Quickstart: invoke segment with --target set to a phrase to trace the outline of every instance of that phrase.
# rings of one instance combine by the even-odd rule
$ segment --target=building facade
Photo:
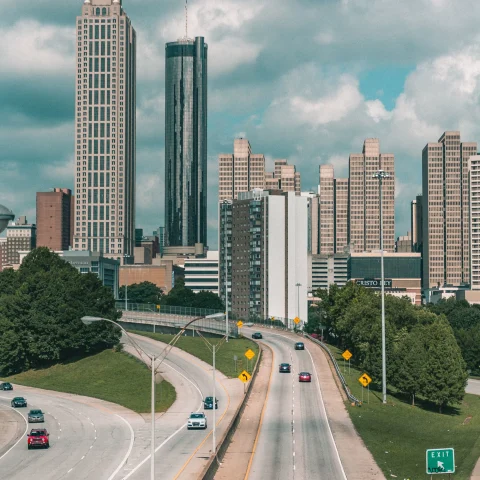
[[[208,251],[205,258],[193,258],[186,260],[184,265],[185,269],[184,276],[185,282],[185,286],[197,293],[204,291],[209,291],[218,295],[219,293],[219,251]]]
[[[407,232],[407,235],[397,237],[397,239],[395,245],[395,252],[400,253],[407,253],[412,252],[412,241],[411,232]]]
[[[470,219],[470,285],[472,290],[480,290],[480,155],[474,155],[469,157],[469,197]]]
[[[166,44],[165,109],[165,224],[167,246],[192,246],[199,242],[207,246],[207,55],[208,47],[203,37],[198,37],[193,40],[186,38]]]
[[[319,171],[319,249],[318,253],[322,255],[331,254],[335,253],[335,188],[334,169],[333,165],[321,165]]]
[[[461,142],[459,131],[447,131],[442,135],[437,143],[428,143],[424,148],[422,154],[422,214],[423,226],[422,230],[423,240],[423,286],[424,290],[440,287],[444,285],[460,286],[470,283],[470,248],[469,241],[470,231],[469,208],[469,158],[477,153],[477,144]]]
[[[36,197],[37,242],[37,247],[46,247],[54,251],[67,250],[73,245],[73,224],[74,204],[71,190],[64,188],[54,188],[51,192],[37,192]]]
[[[132,256],[135,242],[136,127],[136,33],[122,6],[122,0],[85,0],[81,16],[77,17],[77,54],[75,120],[75,230],[73,244],[74,250],[90,250],[123,261],[125,255]]]
[[[120,267],[119,274],[119,286],[138,284],[144,282],[148,282],[152,283],[161,289],[166,294],[170,291],[174,284],[173,265],[173,261],[169,260],[160,260],[154,265],[124,265]]]
[[[395,246],[395,182],[394,155],[380,153],[379,139],[370,138],[365,140],[362,154],[351,154],[349,160],[349,244],[353,252],[367,252],[380,249],[380,211],[379,180],[372,176],[379,170],[383,170],[390,175],[383,180],[383,234],[385,251],[394,252]]]
[[[335,284],[341,287],[345,286],[350,277],[349,268],[349,254],[341,253],[337,254],[321,255],[323,254],[312,255],[311,264],[311,273],[310,284],[313,291],[320,289],[326,289]]]
[[[12,222],[6,229],[6,237],[7,241],[2,250],[4,250],[3,261],[3,268],[8,265],[12,266],[21,264],[21,259],[20,252],[29,252],[36,248],[36,224],[29,224],[25,216],[20,216],[16,222]]]
[[[241,193],[238,200],[234,200],[231,207],[231,217],[227,216],[225,221],[230,222],[231,237],[231,311],[242,319],[275,317],[288,323],[298,315],[302,321],[307,321],[307,296],[309,276],[308,245],[308,198],[296,195],[295,192],[272,192],[256,190],[252,192]],[[224,256],[224,245],[219,243],[220,264]],[[224,230],[225,225],[221,224],[220,231]]]

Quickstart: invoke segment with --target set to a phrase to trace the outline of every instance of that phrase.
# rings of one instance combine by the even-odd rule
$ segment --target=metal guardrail
[[[127,302],[127,311],[161,313],[177,315],[198,317],[201,316],[206,316],[218,313],[225,313],[221,310],[209,309],[190,307],[184,307],[163,305],[159,305],[161,309],[158,309],[156,304],[144,304]],[[125,301],[116,301],[116,309],[125,311]]]
[[[171,315],[164,313],[130,311],[127,312],[124,311],[119,321],[127,323],[145,324],[155,326],[161,326],[179,329],[183,328],[187,322],[191,320],[191,316]],[[188,328],[190,330],[198,330],[222,335],[225,334],[225,316],[216,318],[203,318],[198,320]],[[233,322],[229,322],[229,335],[234,338],[238,338],[238,326]]]
[[[317,344],[326,351],[330,358],[333,364],[337,374],[342,384],[344,390],[349,400],[357,406],[361,405],[362,402],[355,397],[351,392],[340,369],[337,362],[327,345],[320,341],[314,338],[307,334],[303,335],[308,338],[312,341]]]

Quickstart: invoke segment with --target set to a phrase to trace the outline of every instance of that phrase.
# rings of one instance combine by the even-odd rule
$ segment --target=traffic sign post
[[[363,387],[368,389],[368,394],[367,392],[368,398],[367,396],[367,401],[369,404],[369,384],[370,384],[372,380],[368,375],[369,374],[364,373],[358,380],[362,385]],[[363,388],[362,390],[362,404],[363,402]]]
[[[295,317],[294,320],[294,322],[297,326],[300,321],[300,318],[299,317]]]
[[[242,328],[243,327],[243,323],[242,320],[240,320],[237,322],[237,326],[238,328]]]
[[[246,392],[246,385],[250,379],[251,377],[251,376],[248,372],[244,370],[238,377],[244,384],[244,395]]]
[[[347,349],[342,354],[343,359],[344,357],[344,374],[345,372],[345,360],[348,361],[349,365],[349,375],[350,373],[350,360],[352,356],[353,356],[351,352]]]
[[[454,448],[444,448],[442,449],[426,449],[426,473],[432,476],[435,474],[451,474],[455,472]]]

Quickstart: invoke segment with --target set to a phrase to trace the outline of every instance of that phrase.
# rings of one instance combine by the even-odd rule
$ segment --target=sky
[[[232,152],[234,137],[248,137],[254,153],[265,153],[270,168],[275,158],[287,158],[301,173],[303,190],[317,190],[319,165],[333,163],[337,177],[348,176],[348,154],[361,152],[364,138],[379,137],[382,152],[395,154],[396,198],[396,235],[405,235],[410,228],[410,201],[421,192],[421,152],[426,142],[435,142],[445,130],[460,130],[462,141],[480,141],[480,37],[477,20],[480,16],[480,2],[473,0],[272,0],[189,0],[189,37],[204,36],[209,46],[208,139],[208,200],[209,246],[217,247],[218,154]],[[4,40],[0,55],[0,203],[35,222],[35,193],[55,187],[74,188],[74,155],[75,21],[84,0],[0,0],[0,36]],[[123,0],[123,5],[137,32],[137,226],[148,234],[164,222],[164,45],[185,35],[184,0]]]

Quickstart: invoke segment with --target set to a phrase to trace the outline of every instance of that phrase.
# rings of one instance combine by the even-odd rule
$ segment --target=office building
[[[136,34],[122,6],[122,0],[85,0],[81,16],[77,17],[77,54],[75,118],[75,217],[74,250],[88,250],[102,253],[107,257],[124,261],[124,255],[132,257],[135,241],[136,130]]]
[[[73,240],[73,222],[74,204],[71,190],[64,188],[54,188],[50,192],[37,192],[36,197],[37,242],[37,247],[46,247],[54,251],[67,250],[72,246]]]
[[[301,192],[301,196],[307,198],[308,202],[308,250],[309,254],[315,253],[314,254],[318,253],[319,243],[319,203],[320,199],[319,195],[312,192]]]
[[[35,248],[36,248],[36,224],[29,224],[25,216],[20,216],[16,222],[12,222],[6,229],[6,236],[7,240],[5,250],[3,267],[10,265],[12,266],[20,264],[20,251],[29,252]]]
[[[411,203],[411,232],[412,252],[421,252],[422,241],[422,231],[423,227],[422,222],[422,195],[417,195],[415,199]]]
[[[345,286],[350,277],[349,270],[349,263],[350,255],[347,253],[340,253],[338,254],[314,254],[311,259],[310,284],[313,291],[320,289],[326,289],[335,284],[340,287]]]
[[[472,290],[480,290],[480,155],[474,155],[469,157],[469,197],[470,219],[470,285]]]
[[[334,253],[339,254],[349,251],[348,235],[349,221],[349,180],[345,178],[334,178],[334,209],[335,207],[334,214],[335,223],[334,230]]]
[[[3,265],[6,265],[6,259],[7,249],[6,251],[7,238],[5,237],[1,237],[0,240],[0,273],[3,269]]]
[[[124,265],[120,267],[119,274],[119,286],[138,284],[145,282],[149,282],[152,283],[158,287],[166,294],[170,291],[174,284],[173,268],[173,262],[170,260],[161,260],[159,258],[156,264],[148,265]]]
[[[184,272],[185,286],[197,293],[204,291],[209,291],[218,295],[219,293],[219,251],[208,251],[206,256],[203,258],[200,257],[187,259],[184,265],[185,269]]]
[[[165,222],[167,246],[192,246],[199,242],[207,245],[207,55],[208,48],[203,37],[198,37],[193,40],[186,38],[166,44],[165,109]]]
[[[241,319],[256,318],[264,319],[274,317],[292,325],[291,320],[297,316],[303,321],[307,321],[307,294],[309,277],[308,244],[308,197],[296,196],[295,192],[272,192],[256,190],[250,192],[240,193],[239,198],[231,203],[231,216],[220,215],[220,232],[225,230],[224,221],[230,222],[225,231],[231,230],[231,247],[220,240],[219,246],[220,262],[224,264],[225,244],[231,249],[231,311]]]
[[[413,304],[420,305],[422,301],[421,276],[421,255],[418,253],[396,253],[388,252],[384,254],[384,284],[386,293],[392,295],[399,297],[408,297]],[[358,283],[367,288],[372,288],[379,291],[381,290],[381,252],[371,252],[351,253],[349,261],[349,280]]]
[[[408,231],[406,236],[398,236],[395,245],[395,252],[400,253],[407,253],[412,252],[412,240],[411,233],[409,232]]]
[[[234,140],[234,150],[233,154],[219,154],[219,201],[238,199],[239,193],[252,191],[253,189],[292,191],[299,195],[301,191],[301,178],[294,165],[289,165],[285,159],[275,160],[274,172],[269,172],[265,170],[265,156],[262,154],[253,154],[249,141],[244,138],[238,138]]]
[[[379,180],[372,176],[379,170],[383,170],[391,176],[383,180],[383,235],[385,251],[394,252],[395,246],[395,213],[394,209],[395,191],[394,155],[381,153],[378,139],[371,138],[365,140],[362,154],[351,154],[349,160],[349,244],[353,252],[367,252],[380,249],[380,231]]]
[[[219,239],[218,243],[219,247],[219,294],[224,304],[227,305],[225,292],[227,292],[230,300],[228,307],[231,312],[231,296],[232,292],[231,288],[232,284],[232,214],[233,204],[232,200],[224,200],[219,203]]]
[[[437,143],[428,143],[424,148],[422,154],[422,212],[423,226],[422,230],[423,240],[423,286],[427,300],[429,296],[428,290],[446,285],[455,286],[467,285],[470,281],[470,253],[469,236],[470,232],[469,209],[469,188],[468,161],[477,151],[477,144],[461,142],[459,131],[447,131],[442,135]]]
[[[105,257],[101,252],[81,251],[60,251],[58,253],[63,259],[74,267],[81,273],[95,273],[101,281],[103,285],[111,289],[116,299],[118,298],[119,276],[120,261]]]

